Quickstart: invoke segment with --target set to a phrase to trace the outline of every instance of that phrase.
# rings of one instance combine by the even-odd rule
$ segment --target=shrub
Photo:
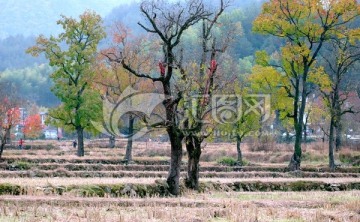
[[[250,150],[254,152],[259,151],[263,151],[267,152],[276,150],[276,146],[277,146],[276,142],[276,138],[273,137],[275,136],[269,135],[263,135],[260,139],[259,141],[254,142],[253,146],[250,147]]]
[[[250,165],[250,162],[247,160],[243,158],[242,161],[242,166],[246,166]]]
[[[201,161],[208,162],[216,161],[221,158],[225,156],[229,156],[236,155],[236,153],[232,153],[232,151],[228,149],[220,149],[222,150],[215,149],[217,150],[213,149],[207,150],[205,149],[201,156]]]
[[[235,158],[229,157],[222,157],[218,159],[217,162],[219,164],[229,166],[233,166],[237,165],[237,160]],[[243,162],[244,164],[244,161]]]
[[[29,170],[31,167],[32,166],[31,163],[23,161],[15,161],[15,162],[11,164],[11,168],[19,170]]]
[[[351,165],[355,166],[359,166],[360,164],[360,155],[353,151],[346,149],[342,149],[339,154],[339,158],[342,163]]]
[[[19,195],[21,193],[21,189],[19,185],[14,185],[6,183],[4,184],[0,184],[0,195]]]
[[[104,197],[106,192],[106,190],[103,186],[91,185],[86,185],[88,186],[84,186],[80,187],[79,192],[82,196],[87,197]]]
[[[303,161],[316,162],[326,162],[327,160],[327,156],[323,155],[320,155],[316,153],[312,152],[304,152],[302,155],[302,159]]]

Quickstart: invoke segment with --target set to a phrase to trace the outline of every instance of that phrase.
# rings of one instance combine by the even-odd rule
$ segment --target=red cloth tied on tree
[[[163,63],[161,62],[159,62],[160,73],[162,77],[163,76],[165,75],[165,67]]]

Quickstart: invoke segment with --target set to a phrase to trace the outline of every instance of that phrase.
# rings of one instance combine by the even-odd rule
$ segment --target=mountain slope
[[[0,38],[2,39],[11,35],[13,36],[19,34],[26,36],[43,34],[47,35],[56,33],[60,30],[56,23],[59,19],[61,14],[68,16],[76,17],[87,9],[95,11],[102,16],[107,15],[114,7],[129,1],[123,0],[108,0],[104,1],[94,0],[31,0],[0,0]]]

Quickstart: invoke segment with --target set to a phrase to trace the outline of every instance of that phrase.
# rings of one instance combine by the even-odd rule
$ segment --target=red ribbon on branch
[[[165,67],[163,63],[161,62],[159,62],[159,64],[160,72],[161,76],[165,76]]]

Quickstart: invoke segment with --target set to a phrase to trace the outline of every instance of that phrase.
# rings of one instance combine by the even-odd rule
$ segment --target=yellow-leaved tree
[[[282,80],[277,87],[282,88],[286,91],[286,95],[292,100],[291,110],[286,116],[291,118],[295,132],[295,138],[294,153],[289,164],[289,170],[300,170],[302,152],[301,148],[305,111],[307,98],[310,92],[310,87],[313,83],[311,79],[319,80],[325,76],[316,63],[318,57],[325,43],[335,37],[340,36],[349,31],[351,31],[347,24],[357,18],[360,8],[356,0],[271,0],[263,4],[262,12],[255,20],[253,26],[253,31],[263,34],[276,36],[284,40],[285,44],[280,51],[280,57],[273,63],[268,59],[264,59],[261,65],[274,67]],[[319,74],[322,77],[314,77]],[[270,58],[268,57],[263,55],[264,58]],[[265,71],[262,75],[266,76]]]

